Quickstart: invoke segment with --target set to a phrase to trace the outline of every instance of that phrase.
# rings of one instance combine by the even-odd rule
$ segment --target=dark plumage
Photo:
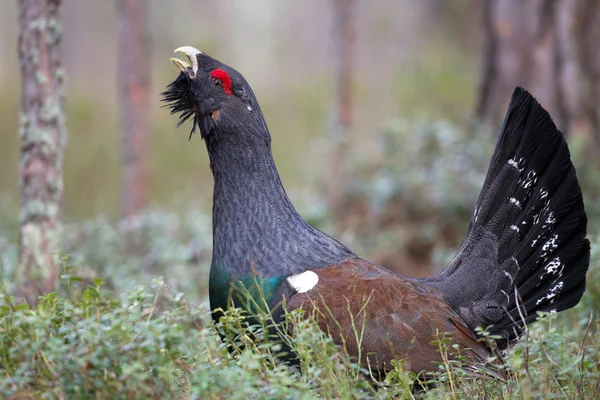
[[[519,337],[524,325],[535,320],[537,311],[557,312],[577,305],[585,289],[585,276],[589,262],[589,243],[586,238],[586,217],[581,193],[565,140],[547,113],[528,92],[522,89],[515,90],[468,232],[457,254],[445,269],[432,277],[419,279],[398,275],[362,259],[337,241],[306,223],[295,210],[285,193],[271,154],[271,138],[257,101],[249,85],[237,71],[194,49],[182,48],[191,63],[173,60],[182,71],[162,95],[171,112],[180,114],[180,124],[192,118],[206,144],[215,181],[213,204],[213,255],[209,284],[211,307],[227,309],[231,304],[244,305],[233,288],[241,281],[257,299],[260,294],[277,314],[284,299],[289,309],[302,308],[317,318],[322,329],[329,331],[337,343],[345,343],[350,354],[362,357],[361,362],[383,371],[389,368],[391,359],[406,358],[413,371],[432,370],[441,359],[438,349],[430,344],[437,334],[451,333],[453,342],[470,349],[466,354],[471,361],[482,361],[500,349],[504,349]],[[491,332],[502,337],[493,349],[479,342],[475,330],[479,326],[488,327]],[[360,351],[351,322],[365,329]],[[323,301],[331,312],[324,312]]]
[[[491,325],[490,332],[504,336],[506,340],[496,342],[500,348],[506,348],[522,331],[524,320],[528,323],[537,319],[537,311],[558,312],[576,305],[585,290],[585,276],[589,263],[589,241],[585,238],[587,221],[581,192],[565,140],[552,121],[550,116],[528,92],[518,87],[513,95],[482,191],[477,202],[469,230],[457,254],[447,267],[436,275],[423,281],[441,290],[452,307],[457,310],[471,327]]]

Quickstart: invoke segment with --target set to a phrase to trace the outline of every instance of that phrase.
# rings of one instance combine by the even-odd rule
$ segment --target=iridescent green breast
[[[266,278],[256,275],[241,277],[236,277],[226,268],[213,265],[210,272],[209,291],[211,310],[221,309],[226,310],[230,308],[233,303],[237,307],[241,307],[251,314],[255,314],[259,310],[266,310],[271,304],[273,297],[287,276],[282,276],[271,278]],[[216,320],[222,313],[213,313],[213,316]]]

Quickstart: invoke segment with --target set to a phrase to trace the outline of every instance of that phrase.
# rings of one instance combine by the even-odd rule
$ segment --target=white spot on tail
[[[304,293],[309,291],[317,285],[319,278],[315,272],[311,271],[307,271],[295,275],[291,275],[286,279],[288,283],[296,292],[300,293]]]
[[[507,163],[512,166],[516,168],[519,172],[522,172],[524,169],[524,167],[522,167],[525,162],[524,156],[523,158],[522,156],[519,160],[511,159],[509,159]]]
[[[533,185],[535,185],[538,179],[537,174],[534,170],[530,170],[522,184],[522,188],[526,189],[530,188]]]
[[[515,198],[513,197],[509,199],[509,201],[510,203],[515,205],[520,208],[521,208],[521,202]]]
[[[252,107],[249,105],[247,105],[247,107],[248,111],[252,111]]]
[[[558,234],[554,233],[556,234],[553,235],[544,243],[538,262],[545,262],[548,258],[549,255],[558,247],[559,243],[558,238]]]
[[[544,279],[548,274],[556,275],[557,274],[561,274],[564,268],[559,257],[554,257],[544,268],[546,273],[541,276],[540,280]]]
[[[517,232],[517,234],[520,230],[519,227],[515,225],[511,225],[510,228],[512,230]]]
[[[547,251],[555,249],[558,247],[558,234],[555,233],[552,237],[550,237],[546,243],[544,245],[542,249],[543,251]]]
[[[549,290],[547,295],[537,300],[536,305],[538,305],[547,300],[550,300],[552,304],[554,298],[558,295],[559,295],[562,290],[564,285],[563,281],[560,281],[555,285],[551,288]]]
[[[556,219],[552,211],[548,215],[547,220],[546,218],[545,224],[554,224],[556,221]]]

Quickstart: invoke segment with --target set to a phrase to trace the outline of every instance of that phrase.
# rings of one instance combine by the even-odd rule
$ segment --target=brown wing
[[[430,343],[445,333],[450,334],[454,343],[458,343],[462,349],[472,349],[463,353],[473,360],[484,360],[490,353],[462,320],[443,300],[440,293],[434,289],[411,282],[378,266],[361,259],[354,259],[340,264],[313,271],[320,277],[318,283],[310,292],[294,294],[287,302],[288,310],[301,308],[317,319],[321,329],[330,333],[337,344],[344,345],[351,356],[358,358],[363,365],[369,364],[373,369],[384,370],[391,368],[391,359],[407,359],[406,368],[416,372],[435,369],[435,362],[442,362],[438,346]]]

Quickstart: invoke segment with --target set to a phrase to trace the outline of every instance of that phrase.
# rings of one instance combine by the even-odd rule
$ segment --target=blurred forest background
[[[363,256],[405,274],[427,275],[444,265],[462,239],[486,171],[510,94],[516,85],[526,86],[551,113],[560,129],[567,133],[586,201],[592,235],[599,234],[600,204],[600,52],[596,51],[600,30],[599,3],[586,0],[545,1],[393,0],[319,2],[263,0],[146,1],[136,13],[128,16],[123,5],[132,2],[64,0],[61,7],[63,37],[61,62],[66,74],[66,119],[68,139],[64,157],[64,191],[60,209],[60,255],[61,274],[91,279],[100,276],[118,291],[149,284],[151,278],[161,275],[175,288],[200,301],[205,299],[211,243],[210,203],[212,195],[212,179],[203,143],[197,135],[188,142],[189,125],[175,130],[177,120],[161,107],[159,94],[178,72],[168,60],[175,48],[189,44],[238,69],[252,85],[273,135],[274,155],[286,189],[301,213],[312,223],[341,239]],[[0,2],[0,138],[0,263],[2,279],[14,285],[19,253],[19,150],[20,68],[16,46],[18,39],[18,3],[5,1]],[[137,80],[147,98],[146,110],[129,110],[127,79]],[[144,48],[127,42],[125,25],[142,31]]]

